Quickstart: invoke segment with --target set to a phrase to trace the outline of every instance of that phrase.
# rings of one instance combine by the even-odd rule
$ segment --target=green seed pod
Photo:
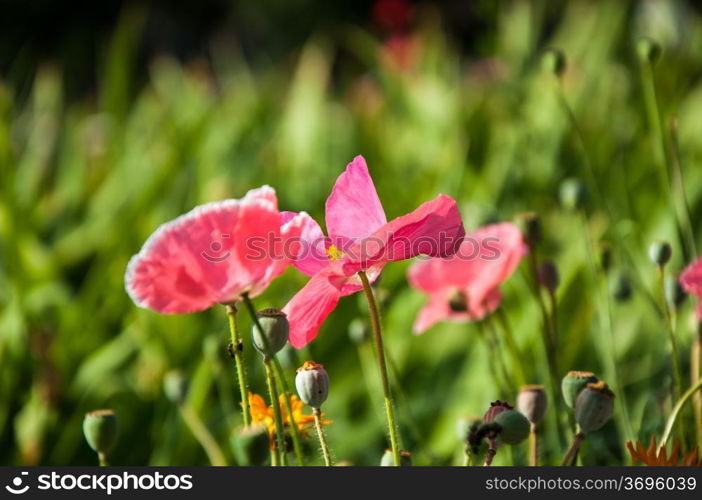
[[[609,284],[610,292],[614,299],[618,302],[626,302],[632,298],[633,290],[631,280],[627,273],[623,271],[620,271]]]
[[[567,61],[565,55],[562,50],[555,48],[548,48],[543,54],[541,58],[541,66],[543,70],[554,74],[555,76],[560,77],[565,72],[567,65]]]
[[[660,58],[662,52],[660,44],[651,38],[642,38],[638,40],[636,47],[637,55],[642,62],[647,62],[654,65]]]
[[[298,394],[300,398],[304,403],[313,408],[320,408],[323,402],[327,399],[329,391],[329,378],[327,373],[323,366],[307,360],[302,367],[298,368],[295,383]]]
[[[178,370],[172,370],[165,374],[163,382],[164,391],[168,399],[175,404],[183,404],[187,396],[189,383],[186,377]]]
[[[562,380],[561,388],[564,399],[569,408],[573,408],[580,391],[585,388],[588,383],[593,383],[599,380],[594,373],[585,371],[569,371]]]
[[[113,448],[117,440],[118,428],[117,419],[113,410],[109,409],[102,409],[93,411],[86,414],[83,423],[83,432],[86,440],[91,448],[97,453],[103,455],[108,455]]]
[[[270,351],[269,356],[273,355],[282,349],[287,344],[289,333],[289,323],[285,314],[280,309],[269,308],[260,311],[256,314],[266,339]],[[267,354],[266,343],[254,323],[252,330],[254,347],[265,356]]]
[[[665,291],[666,299],[672,308],[676,309],[681,307],[687,295],[686,293],[680,284],[677,276],[667,275],[665,281]]]
[[[669,262],[672,255],[672,249],[669,243],[664,241],[655,241],[649,246],[648,250],[648,254],[651,261],[658,266],[662,267]]]
[[[270,444],[266,426],[263,424],[258,424],[245,427],[240,427],[231,434],[230,441],[231,449],[237,465],[242,466],[258,466],[263,465],[267,461],[270,451]]]
[[[545,415],[547,407],[547,396],[542,385],[528,385],[521,388],[517,398],[517,407],[522,414],[524,414],[531,423],[536,425],[542,421]]]
[[[512,445],[518,444],[529,436],[531,426],[529,420],[521,412],[514,410],[508,410],[496,416],[494,423],[499,425],[501,429],[497,438],[499,442]]]
[[[593,383],[589,383],[580,393],[577,398],[575,406],[575,419],[581,430],[585,434],[596,431],[603,427],[610,418],[613,412],[614,398],[614,394],[603,381]]]
[[[555,293],[560,281],[558,269],[554,262],[550,261],[543,261],[540,265],[537,271],[538,282],[552,294]]]
[[[542,227],[539,214],[533,212],[529,212],[518,215],[516,219],[518,224],[521,229],[524,236],[524,241],[531,249],[540,242],[542,238]]]
[[[380,466],[395,466],[394,457],[391,449],[386,449],[382,457],[380,462]],[[400,450],[400,466],[412,466],[411,454],[409,451]]]
[[[353,343],[358,344],[362,344],[368,339],[370,335],[370,331],[368,323],[362,318],[359,317],[355,318],[349,323],[348,332],[349,337]]]
[[[559,189],[559,197],[561,204],[565,209],[573,211],[584,208],[587,200],[587,190],[583,183],[578,179],[574,178],[570,178],[562,182]]]

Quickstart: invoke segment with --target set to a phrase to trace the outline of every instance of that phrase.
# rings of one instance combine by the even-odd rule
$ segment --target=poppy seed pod
[[[663,266],[668,263],[672,255],[672,250],[671,246],[668,242],[662,241],[655,241],[649,246],[648,250],[648,254],[651,261],[658,266]]]
[[[567,65],[566,57],[562,50],[555,48],[550,48],[544,52],[541,58],[541,66],[544,71],[550,72],[559,77],[565,72]]]
[[[637,55],[642,62],[646,62],[653,64],[657,62],[661,55],[661,47],[659,43],[652,39],[648,38],[641,38],[637,43],[636,47]]]
[[[329,378],[327,373],[323,366],[307,360],[302,367],[298,368],[295,383],[298,394],[300,398],[304,403],[313,408],[320,408],[323,402],[327,399],[329,390]]]
[[[499,400],[490,403],[490,407],[484,415],[483,420],[486,423],[491,423],[495,421],[496,417],[500,414],[504,412],[509,411],[514,409],[514,407],[505,402]]]
[[[164,391],[169,400],[176,404],[181,404],[186,400],[188,389],[188,380],[179,370],[172,370],[166,374],[163,381]]]
[[[562,206],[567,209],[573,211],[581,209],[584,207],[587,199],[587,190],[582,182],[578,179],[574,178],[564,180],[559,189],[559,198]]]
[[[380,462],[380,466],[393,466],[395,465],[393,453],[391,449],[386,449],[382,457]],[[400,466],[412,466],[411,452],[402,450],[400,452]]]
[[[555,293],[560,281],[558,269],[554,262],[550,261],[543,261],[540,265],[537,271],[537,277],[540,284],[552,294]]]
[[[529,436],[531,426],[529,420],[521,412],[514,410],[509,410],[498,414],[493,422],[501,427],[497,440],[500,442],[512,445],[518,444]]]
[[[86,440],[91,448],[97,453],[103,455],[108,455],[114,446],[116,442],[118,431],[117,417],[112,409],[103,409],[93,411],[86,414],[83,423],[83,432]]]
[[[603,381],[593,383],[589,383],[580,393],[577,398],[575,406],[575,419],[581,430],[585,434],[599,430],[611,417],[613,411],[614,399],[614,394]]]
[[[265,340],[261,337],[261,333],[254,323],[252,330],[254,347],[265,356],[267,353],[267,348],[270,349],[269,357],[273,355],[282,349],[288,341],[289,331],[289,323],[285,313],[278,309],[272,308],[257,311],[256,315],[259,323],[267,340],[267,346]]]
[[[542,421],[545,415],[547,407],[547,396],[542,385],[528,385],[521,388],[517,398],[517,407],[521,413],[525,415],[529,422],[536,425]]]
[[[562,380],[561,388],[564,399],[568,407],[573,408],[580,391],[585,388],[588,383],[598,382],[599,379],[596,377],[594,373],[585,371],[569,371]]]

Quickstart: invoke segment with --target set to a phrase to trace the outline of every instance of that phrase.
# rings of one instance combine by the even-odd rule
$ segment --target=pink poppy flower
[[[702,298],[702,256],[695,261],[686,267],[686,268],[680,276],[679,281],[684,290],[688,293],[696,295],[698,298]],[[698,308],[697,313],[698,317],[702,322],[702,300],[698,304]]]
[[[447,258],[436,258],[420,261],[412,265],[408,272],[408,278],[411,285],[429,295],[429,302],[423,307],[415,321],[413,329],[416,334],[422,333],[441,320],[467,321],[480,319],[497,308],[502,298],[499,287],[514,271],[527,250],[520,230],[516,225],[509,223],[499,223],[482,228],[467,236],[456,254]]]
[[[301,251],[294,263],[298,269],[312,278],[291,300],[283,309],[290,323],[290,344],[299,349],[315,338],[322,323],[336,306],[340,298],[362,290],[362,284],[357,273],[365,270],[370,282],[375,281],[384,265],[389,262],[407,259],[422,254],[433,256],[450,256],[457,250],[465,234],[459,212],[453,199],[443,195],[423,204],[412,212],[388,222],[363,158],[358,155],[338,178],[326,203],[326,224],[329,236],[325,238],[319,225],[308,216],[304,215]],[[285,213],[284,218],[294,217],[294,213]]]
[[[276,193],[269,185],[249,191],[242,199],[231,199],[204,204],[177,218],[160,226],[147,240],[140,251],[129,262],[125,277],[125,287],[128,294],[138,306],[164,313],[188,313],[206,309],[216,304],[237,301],[244,292],[254,296],[261,293],[275,277],[283,272],[292,260],[284,255],[284,247],[290,239],[299,237],[305,214],[301,213],[296,218],[284,217],[278,212]]]

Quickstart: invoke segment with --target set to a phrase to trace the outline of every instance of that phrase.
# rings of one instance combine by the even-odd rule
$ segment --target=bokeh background
[[[634,437],[645,441],[662,430],[670,405],[670,355],[658,301],[655,270],[645,254],[650,240],[666,239],[674,246],[670,269],[677,272],[694,257],[676,217],[681,191],[670,188],[661,172],[659,132],[646,110],[646,69],[637,56],[637,42],[643,35],[657,40],[664,50],[653,71],[666,138],[671,117],[676,119],[676,150],[694,226],[702,215],[702,10],[694,1],[570,1],[318,2],[314,1],[82,2],[27,2],[0,1],[0,464],[84,465],[96,462],[80,431],[84,413],[97,408],[113,407],[120,421],[120,439],[111,461],[121,465],[205,465],[208,459],[163,391],[164,374],[178,368],[190,379],[188,403],[203,420],[233,463],[229,438],[240,422],[234,365],[225,354],[229,336],[223,308],[190,315],[164,316],[135,307],[123,290],[125,264],[158,225],[204,202],[241,195],[264,182],[277,188],[281,209],[306,211],[323,221],[323,205],[335,178],[356,153],[365,155],[388,217],[400,216],[441,191],[459,200],[467,230],[533,210],[542,215],[543,237],[538,256],[556,261],[562,278],[558,293],[559,368],[606,372],[606,354],[614,350]],[[403,446],[413,451],[415,464],[459,464],[464,450],[455,428],[460,417],[480,416],[498,395],[491,357],[474,324],[440,324],[420,337],[411,334],[411,325],[424,297],[407,286],[407,261],[387,266],[378,290],[398,401]],[[358,464],[376,464],[386,445],[381,393],[371,344],[351,340],[348,329],[364,328],[366,308],[359,295],[343,299],[314,342],[301,352],[285,351],[281,359],[291,380],[299,363],[309,358],[326,365],[333,385],[325,410],[333,422],[326,430],[335,458]],[[548,371],[540,339],[540,312],[530,292],[525,264],[504,286],[503,310],[513,328],[528,383],[546,383]],[[558,200],[559,185],[570,176],[582,179],[590,195],[584,212],[595,252],[607,245],[614,260],[603,279],[593,279],[582,217],[563,209]],[[586,464],[627,464],[622,426],[612,422],[588,440],[581,457]],[[255,303],[259,307],[282,307],[307,278],[291,268]],[[681,365],[689,381],[693,300],[688,300],[675,314]],[[542,66],[542,53],[550,46],[564,51],[568,65],[560,80]],[[565,450],[555,435],[550,414],[544,433],[544,461],[555,464]],[[266,393],[258,357],[249,348],[248,365],[254,391]],[[526,463],[526,450],[498,453],[497,464]],[[611,316],[614,347],[603,332]],[[320,464],[312,439],[307,460]]]

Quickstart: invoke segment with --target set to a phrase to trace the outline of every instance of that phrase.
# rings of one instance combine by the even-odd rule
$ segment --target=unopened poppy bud
[[[183,374],[183,373],[177,370],[171,370],[165,376],[163,382],[164,391],[168,399],[175,404],[181,404],[186,400],[188,389],[188,380]]]
[[[613,411],[614,399],[614,394],[603,381],[593,383],[589,383],[580,393],[577,398],[575,406],[575,419],[581,430],[585,434],[599,430],[611,417]]]
[[[497,440],[502,443],[513,445],[520,443],[529,436],[531,426],[529,420],[521,412],[514,410],[509,410],[498,414],[493,422],[501,427]]]
[[[454,312],[466,312],[468,309],[468,299],[465,292],[458,290],[453,294],[449,300],[449,308]]]
[[[588,383],[596,382],[599,380],[594,373],[586,371],[569,371],[562,380],[561,387],[564,399],[568,407],[573,408],[579,393],[585,388]]]
[[[369,326],[366,321],[362,318],[358,317],[359,318],[355,318],[349,323],[348,332],[349,337],[353,343],[357,344],[361,344],[369,338],[370,334]]]
[[[532,248],[541,241],[542,235],[542,227],[539,214],[532,212],[524,213],[517,216],[517,220],[524,236],[524,240],[527,245]]]
[[[541,58],[541,66],[543,70],[552,73],[556,76],[560,77],[565,72],[567,64],[566,57],[562,50],[555,48],[550,48],[544,52]]]
[[[626,302],[633,296],[633,289],[630,278],[624,271],[620,271],[610,283],[609,287],[610,289],[610,293],[617,302]]]
[[[538,282],[552,294],[555,293],[560,281],[558,269],[554,262],[550,261],[543,261],[540,265],[537,271]]]
[[[521,388],[517,398],[517,407],[522,414],[524,414],[531,423],[536,425],[542,421],[545,415],[547,407],[547,396],[542,385],[528,385]]]
[[[574,211],[584,208],[587,198],[587,190],[582,182],[578,179],[574,178],[570,178],[562,182],[559,191],[559,198],[562,206],[568,210]]]
[[[642,62],[647,62],[654,65],[659,59],[661,55],[661,47],[659,43],[652,39],[648,38],[642,38],[638,40],[636,47],[637,55]]]
[[[380,462],[380,466],[393,466],[395,465],[393,453],[391,449],[386,449],[382,457]],[[412,466],[411,452],[402,450],[400,452],[400,466]]]
[[[295,383],[298,394],[300,398],[304,403],[313,408],[320,408],[323,402],[327,399],[329,390],[329,378],[327,373],[323,366],[307,360],[302,367],[298,368]]]
[[[665,281],[665,291],[666,299],[670,305],[672,307],[676,309],[682,306],[687,295],[680,284],[677,276],[667,275]]]
[[[278,309],[272,308],[257,311],[256,315],[266,340],[262,338],[261,333],[254,323],[252,331],[254,347],[262,354],[272,356],[283,348],[288,341],[289,331],[289,323],[284,312]]]
[[[648,249],[648,254],[651,261],[656,265],[661,267],[668,263],[672,255],[672,249],[669,243],[664,241],[656,241],[651,244]]]
[[[83,423],[83,432],[86,440],[91,448],[97,453],[101,455],[108,455],[113,448],[117,440],[118,428],[117,419],[113,410],[109,409],[102,409],[93,411],[86,414]]]
[[[245,426],[237,428],[231,435],[230,442],[233,455],[238,466],[258,466],[265,463],[270,453],[270,442],[265,424],[254,424],[256,425]]]

